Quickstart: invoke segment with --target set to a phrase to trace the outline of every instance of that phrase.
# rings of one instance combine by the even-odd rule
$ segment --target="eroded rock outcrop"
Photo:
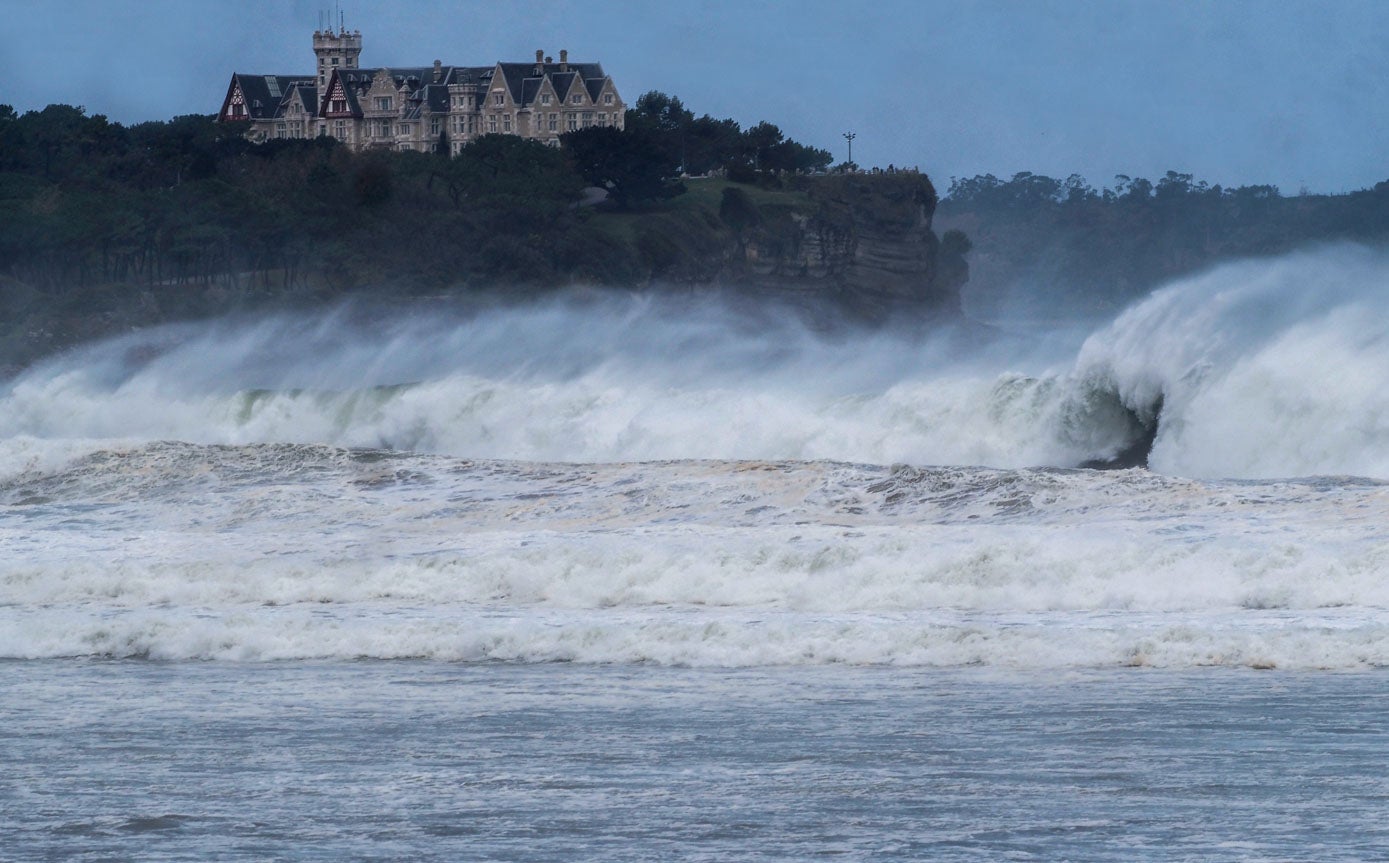
[[[934,316],[953,316],[960,311],[960,290],[969,273],[962,256],[969,244],[943,244],[931,228],[937,194],[926,175],[904,173],[821,177],[805,181],[803,187],[809,203],[805,208],[760,208],[755,221],[745,216],[741,225],[739,253],[730,260],[725,277],[763,289],[835,298],[875,315],[906,307],[929,311]]]

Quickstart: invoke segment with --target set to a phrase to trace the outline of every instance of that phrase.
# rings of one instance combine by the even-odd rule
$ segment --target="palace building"
[[[360,68],[361,32],[343,29],[314,31],[315,75],[233,74],[217,122],[246,125],[246,137],[254,141],[331,136],[355,150],[376,148],[431,152],[445,142],[451,153],[484,134],[512,134],[557,146],[559,134],[594,126],[623,127],[625,106],[611,78],[605,75],[599,63],[569,63],[567,51],[559,51],[559,62],[537,50],[534,62],[498,62],[490,67],[446,66],[436,59],[430,67]]]

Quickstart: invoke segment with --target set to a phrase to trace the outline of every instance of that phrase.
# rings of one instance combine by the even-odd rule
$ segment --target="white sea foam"
[[[0,528],[0,544],[10,552],[0,567],[0,656],[136,655],[163,658],[275,659],[360,656],[732,665],[839,662],[942,665],[969,663],[1032,666],[1222,663],[1346,667],[1380,664],[1385,646],[1378,610],[1389,607],[1388,485],[1362,481],[1205,483],[1127,472],[887,468],[823,462],[674,462],[598,465],[471,461],[442,457],[284,445],[237,447],[156,444],[91,454],[59,472],[31,471],[0,486],[12,516]]]
[[[0,389],[0,657],[96,655],[249,660],[342,657],[752,665],[820,662],[1041,667],[1218,664],[1345,668],[1384,665],[1389,654],[1389,484],[1361,477],[1389,477],[1389,298],[1384,257],[1363,250],[1339,249],[1225,267],[1161,290],[1063,356],[944,335],[814,333],[793,320],[713,306],[637,300],[570,301],[449,318],[326,316],[179,326],[124,337],[38,365]],[[1048,469],[1114,455],[1157,422],[1151,472]]]
[[[1082,348],[1072,377],[1097,389],[1116,391],[1123,403],[1140,414],[1162,406],[1162,419],[1150,462],[1156,470],[1189,476],[1268,477],[1328,474],[1389,475],[1389,257],[1361,248],[1335,248],[1278,259],[1231,264],[1164,289],[1123,314],[1114,324],[1091,337]]]
[[[1250,612],[1241,617],[1185,615],[1033,616],[890,614],[815,617],[777,612],[748,613],[709,612],[546,614],[529,610],[522,614],[416,613],[357,608],[356,613],[261,610],[191,616],[154,609],[97,619],[47,610],[20,617],[0,612],[0,653],[7,657],[33,658],[94,655],[125,658],[273,661],[317,658],[668,664],[725,667],[838,664],[948,667],[968,665],[1044,669],[1138,666],[1171,668],[1213,666],[1295,669],[1348,670],[1389,666],[1389,625],[1369,615]]]
[[[876,463],[1071,465],[1119,452],[1162,408],[1151,464],[1166,473],[1207,477],[1264,477],[1330,474],[1389,476],[1389,329],[1389,264],[1382,255],[1358,249],[1338,249],[1226,266],[1160,291],[1090,337],[1071,361],[1052,348],[1049,355],[944,335],[814,334],[793,318],[705,304],[675,306],[671,300],[588,300],[450,316],[354,318],[350,313],[175,327],[125,337],[42,364],[0,389],[0,438],[166,439],[233,444],[274,441],[391,448],[475,457],[602,462],[677,458],[830,459]]]

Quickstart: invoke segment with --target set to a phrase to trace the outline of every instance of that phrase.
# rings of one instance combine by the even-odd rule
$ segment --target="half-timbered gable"
[[[231,81],[221,109],[218,116],[219,122],[234,122],[247,121],[251,119],[244,90],[241,85],[238,75],[234,74]]]
[[[360,106],[357,99],[357,86],[353,79],[353,73],[334,71],[328,82],[319,111],[320,116],[329,119],[359,118],[361,114]]]
[[[304,76],[272,75],[255,75],[236,73],[232,77],[218,120],[222,122],[248,122],[246,136],[252,140],[263,141],[276,134],[277,128],[285,125],[284,115],[297,87],[302,84],[312,84],[312,79]],[[277,137],[286,137],[288,127],[279,129],[286,132]]]
[[[562,133],[594,125],[622,125],[623,104],[612,82],[597,63],[569,63],[567,51],[561,51],[559,64],[537,51],[534,63],[497,62],[490,66],[446,66],[436,59],[432,66],[404,68],[362,68],[356,63],[362,46],[360,32],[315,32],[316,75],[286,76],[233,74],[217,121],[247,124],[247,137],[263,141],[270,137],[297,138],[328,134],[354,149],[372,147],[429,151],[446,138],[454,152],[481,134],[512,134],[556,145]]]
[[[333,71],[327,81],[318,113],[326,134],[354,148],[359,144],[363,113],[360,106],[359,91],[369,85],[371,75],[367,72],[359,69],[350,70],[339,68]]]

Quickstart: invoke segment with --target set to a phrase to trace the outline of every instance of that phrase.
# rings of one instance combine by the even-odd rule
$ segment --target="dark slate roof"
[[[550,76],[552,84],[561,102],[567,101],[570,88],[578,77],[576,72],[565,72],[563,73],[555,73]]]
[[[433,66],[428,67],[389,68],[397,88],[405,85],[412,92],[423,86],[433,82]]]
[[[599,63],[568,63],[566,71],[561,71],[561,63],[526,63],[498,63],[504,77],[507,89],[513,101],[523,107],[531,104],[537,95],[544,76],[549,76],[561,101],[565,100],[574,81],[583,79],[592,99],[596,99],[606,78]]]
[[[295,75],[258,75],[239,73],[234,73],[233,78],[240,87],[246,102],[247,113],[253,119],[270,119],[281,115],[286,93],[292,87],[303,82],[313,83],[313,76]]]
[[[525,80],[531,73],[534,68],[535,64],[513,63],[498,63],[503,74],[506,87],[513,102],[519,105],[524,104],[523,99],[524,84]]]
[[[333,72],[343,78],[346,83],[363,90],[369,88],[376,75],[383,71],[388,73],[397,89],[404,86],[411,92],[433,83],[433,67],[423,67],[397,68],[390,67],[337,69]]]
[[[501,63],[486,67],[442,66],[440,82],[434,82],[434,67],[333,68],[332,75],[343,82],[350,111],[359,117],[362,113],[359,96],[365,93],[378,73],[384,70],[390,74],[397,90],[403,87],[410,93],[411,103],[406,106],[406,118],[418,117],[425,112],[445,113],[450,109],[448,84],[479,85],[476,107],[483,103],[498,68],[513,102],[522,107],[531,105],[537,98],[545,77],[549,78],[560,102],[567,101],[575,85],[581,83],[592,100],[597,100],[607,79],[599,63],[569,63],[564,72],[559,63],[526,63]],[[258,75],[235,73],[233,77],[245,96],[247,113],[251,119],[272,119],[283,116],[290,101],[297,96],[309,112],[318,114],[323,106],[313,104],[315,79],[313,75]],[[331,88],[331,77],[323,98]]]
[[[436,113],[447,113],[450,107],[450,95],[447,86],[443,83],[427,85],[424,89],[424,96],[423,101],[430,111]],[[446,76],[441,80],[448,80]]]
[[[453,66],[448,68],[449,72],[445,77],[443,83],[448,84],[479,84],[483,82],[483,77],[492,74],[493,67],[467,67]]]
[[[315,86],[312,80],[298,82],[292,89],[287,98],[298,98],[303,109],[310,113],[316,113],[317,107],[314,103],[316,95]]]
[[[595,78],[601,80],[607,77],[599,63],[569,63],[570,69],[576,71],[585,79]]]
[[[355,87],[369,86],[375,75],[377,69],[363,69],[359,68],[347,69],[338,68],[334,70],[334,74],[346,83]]]

